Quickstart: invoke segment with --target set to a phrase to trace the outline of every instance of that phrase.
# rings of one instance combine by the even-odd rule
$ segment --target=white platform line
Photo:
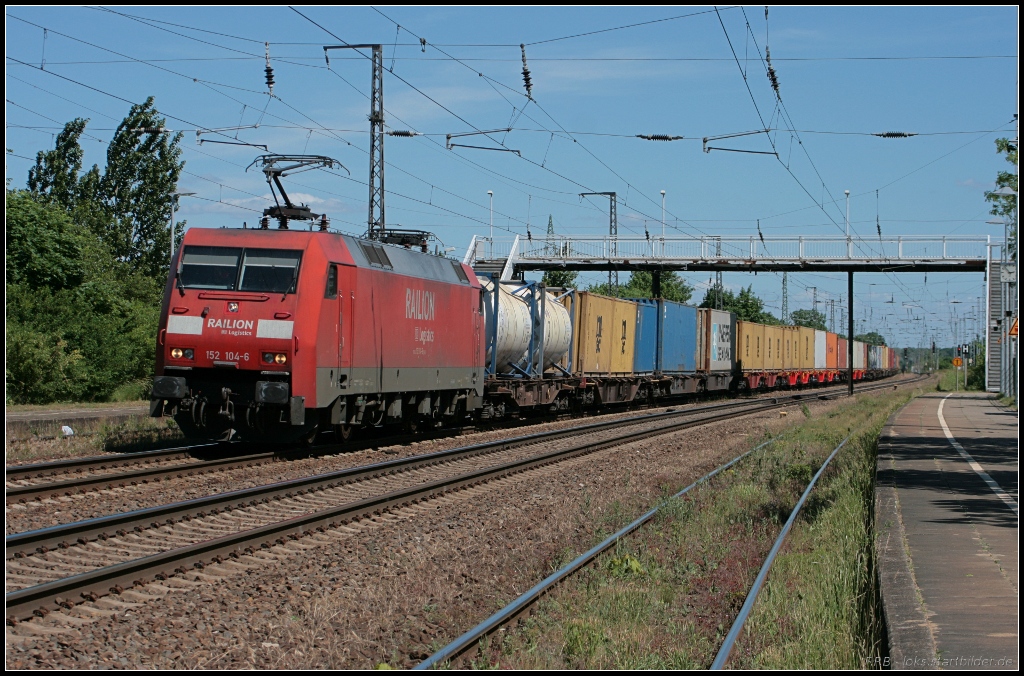
[[[942,413],[945,402],[952,394],[952,392],[942,399],[938,408],[938,419],[945,434],[950,443],[967,462],[971,468],[975,471],[997,496],[1007,504],[1013,512],[1019,516],[1017,502],[990,477],[954,437],[948,427]]]

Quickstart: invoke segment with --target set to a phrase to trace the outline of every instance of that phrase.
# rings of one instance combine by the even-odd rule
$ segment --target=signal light
[[[194,357],[194,350],[190,348],[183,349],[181,348],[172,348],[170,352],[171,357],[175,359],[183,359],[192,360]]]
[[[283,353],[279,353],[275,355],[275,362],[279,365],[284,365],[287,361],[287,355]]]
[[[174,348],[171,350],[171,354],[172,358],[180,359],[183,355],[183,350],[179,348]]]
[[[962,345],[958,345],[957,348],[957,357],[958,357],[962,356],[963,348],[963,346]]]
[[[273,353],[267,352],[262,354],[263,361],[267,364],[275,364],[282,365],[287,363],[287,355],[284,353]]]

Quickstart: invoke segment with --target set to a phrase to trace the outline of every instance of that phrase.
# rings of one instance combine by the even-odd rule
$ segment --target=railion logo
[[[208,318],[207,328],[229,329],[246,330],[252,330],[254,326],[254,320],[232,319],[220,319]]]
[[[429,321],[435,319],[435,294],[432,292],[407,288],[406,293],[406,319],[426,320]]]

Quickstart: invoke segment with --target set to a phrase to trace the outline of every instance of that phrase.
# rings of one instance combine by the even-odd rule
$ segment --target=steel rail
[[[459,656],[481,639],[515,617],[550,589],[591,562],[597,556],[613,546],[624,537],[637,530],[657,514],[661,506],[650,510],[544,579],[515,600],[414,667],[413,670],[426,670]],[[706,474],[676,493],[670,498],[679,498],[694,488],[753,453],[775,442],[778,437],[767,441],[744,453]]]
[[[205,460],[199,462],[143,469],[120,473],[101,474],[44,483],[10,486],[5,491],[6,504],[21,503],[51,497],[71,496],[99,490],[157,481],[165,477],[170,479],[196,475],[211,471],[222,471],[236,467],[247,467],[259,462],[278,459],[287,460],[330,454],[339,451],[351,452],[378,447],[382,444],[401,444],[408,440],[424,440],[452,436],[450,430],[432,431],[415,436],[400,435],[379,439],[368,439],[343,445],[333,443],[311,448],[287,449]],[[21,480],[40,477],[107,469],[189,457],[196,451],[205,449],[222,451],[226,454],[231,452],[215,442],[190,446],[128,454],[121,456],[94,456],[27,465],[6,466],[6,479]],[[505,427],[522,426],[521,420]]]
[[[281,456],[273,452],[264,453],[173,465],[169,467],[150,468],[121,473],[81,477],[50,483],[7,487],[5,494],[7,503],[14,501],[24,503],[34,499],[72,495],[89,491],[120,487],[158,480],[164,477],[171,478],[181,478],[213,471],[221,471],[237,467],[245,467]]]
[[[517,616],[550,589],[585,566],[624,537],[635,531],[647,522],[659,511],[660,507],[655,507],[544,579],[515,600],[420,663],[412,670],[423,670],[435,667],[464,653],[482,638]],[[698,479],[672,496],[677,498],[753,453],[778,440],[778,436],[740,455]],[[891,382],[860,387],[856,394],[890,387]],[[918,377],[898,384],[914,384],[926,378]],[[826,465],[846,441],[845,439],[828,459]],[[821,395],[821,399],[837,399],[836,395]]]
[[[118,456],[95,456],[68,459],[50,462],[21,465],[9,465],[5,467],[6,479],[32,478],[97,468],[102,469],[187,457],[194,450],[214,447],[218,444],[211,443],[166,449],[125,454]]]
[[[471,456],[497,452],[625,425],[635,425],[667,418],[689,416],[710,411],[729,410],[776,399],[742,401],[600,422],[558,430],[535,433],[509,439],[482,443],[360,466],[172,503],[9,535],[5,539],[6,558],[11,558],[58,547],[65,548],[76,542],[82,544],[94,539],[108,539],[116,533],[162,526],[185,518],[204,517],[222,510],[244,507],[282,497],[289,497],[340,485],[457,460]]]
[[[201,570],[208,561],[221,562],[225,555],[236,558],[242,554],[255,552],[254,546],[265,548],[320,531],[373,515],[378,515],[395,506],[406,506],[456,490],[592,452],[695,426],[770,409],[791,405],[805,397],[799,395],[783,400],[759,400],[747,410],[721,413],[690,420],[679,421],[652,429],[582,444],[498,465],[356,501],[183,547],[11,592],[5,598],[9,624],[36,615],[46,615],[52,608],[67,607],[111,593],[118,594],[128,587],[149,582],[150,576],[161,579],[185,572],[188,565]],[[821,395],[818,399],[831,399],[841,395]],[[600,425],[622,424],[621,419]],[[657,416],[644,416],[648,420]]]
[[[406,506],[456,490],[608,448],[683,429],[748,414],[790,405],[796,402],[772,400],[738,412],[725,411],[689,420],[678,421],[649,430],[581,444],[402,489],[182,547],[11,592],[4,597],[9,623],[61,607],[67,607],[111,593],[118,593],[137,584],[145,584],[152,578],[160,579],[185,572],[187,565],[201,569],[210,561],[218,562],[226,556],[235,557],[306,535],[318,530],[336,527],[355,520],[381,514],[391,508]]]
[[[419,435],[398,435],[380,439],[368,439],[347,444],[331,443],[311,447],[287,448],[244,455],[230,455],[230,447],[223,447],[218,444],[205,444],[176,450],[182,455],[176,456],[169,451],[154,451],[145,462],[189,456],[188,449],[214,448],[228,455],[224,457],[120,473],[101,474],[41,484],[32,484],[8,487],[5,492],[6,503],[26,503],[34,499],[75,495],[91,491],[157,481],[162,478],[180,478],[215,471],[219,471],[277,460],[292,460],[344,452],[353,452],[414,441],[421,441],[451,436],[452,430],[431,430]],[[106,455],[80,459],[79,468],[103,469],[120,465],[143,464],[127,459],[114,458],[116,464],[108,463]],[[74,461],[59,461],[55,463],[43,463],[35,466],[45,469],[50,466]],[[238,448],[261,447],[255,444],[247,444]]]
[[[759,572],[738,614],[710,668],[714,670],[720,670],[724,668],[735,643],[751,611],[772,564],[809,495],[832,460],[851,438],[852,432],[835,448],[816,473],[801,496],[782,529]]]

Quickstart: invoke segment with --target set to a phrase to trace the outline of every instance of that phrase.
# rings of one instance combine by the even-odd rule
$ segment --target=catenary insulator
[[[685,137],[679,136],[673,136],[662,134],[655,134],[645,135],[639,134],[635,136],[644,140],[657,141],[669,141],[680,140]]]
[[[906,138],[918,135],[916,133],[898,132],[894,132],[890,131],[892,132],[875,133],[871,135],[883,138]]]
[[[414,137],[422,134],[421,133],[408,130],[390,130],[386,132],[387,135],[395,137]]]
[[[532,80],[529,68],[528,68],[525,50],[525,44],[521,44],[522,59],[523,67],[522,71],[524,84],[528,97],[532,99]]]
[[[266,62],[265,72],[266,80],[266,84],[268,88],[268,93],[272,94],[274,85],[273,68],[271,67],[269,53],[269,41],[265,44],[266,56],[265,54]]]

